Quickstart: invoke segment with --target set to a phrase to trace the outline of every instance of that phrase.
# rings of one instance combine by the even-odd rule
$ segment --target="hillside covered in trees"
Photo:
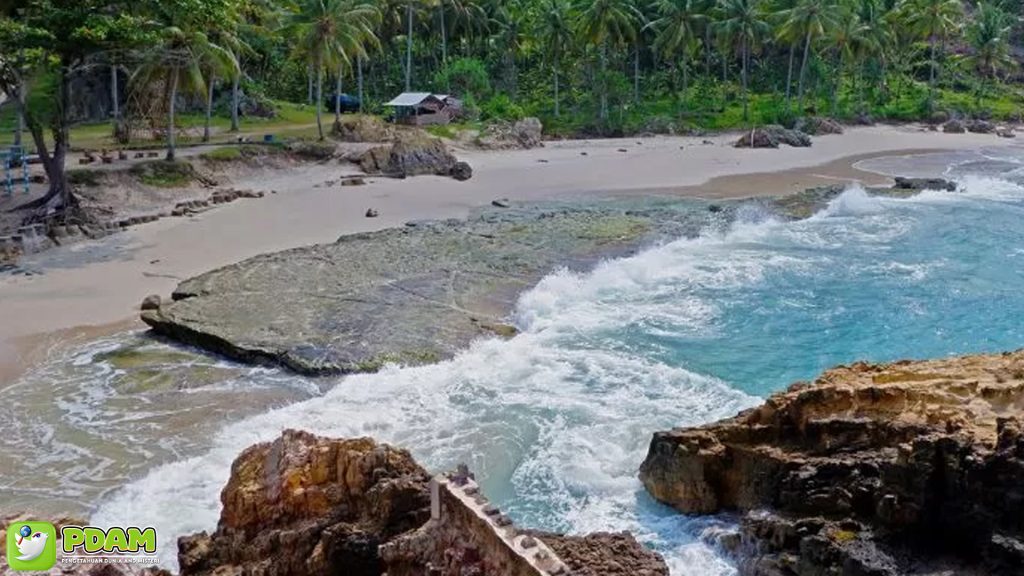
[[[85,77],[104,79],[113,134],[126,141],[132,115],[160,118],[172,159],[179,111],[183,105],[206,116],[204,140],[209,138],[210,117],[230,117],[230,129],[238,130],[240,107],[283,102],[314,104],[321,139],[326,114],[338,112],[330,95],[339,91],[359,97],[363,111],[382,112],[381,103],[407,90],[451,93],[465,99],[471,121],[510,120],[529,115],[541,117],[550,133],[568,135],[727,129],[766,123],[788,124],[811,113],[849,120],[939,120],[952,115],[1016,119],[1021,108],[1017,61],[1023,41],[1018,0],[531,0],[1,0],[0,5],[0,89],[14,104],[10,124],[22,126],[38,147],[56,198],[67,186],[62,172],[71,126],[79,119],[73,89]]]

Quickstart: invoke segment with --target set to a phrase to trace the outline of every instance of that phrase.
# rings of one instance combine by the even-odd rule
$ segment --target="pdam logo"
[[[25,521],[12,524],[7,527],[6,538],[6,557],[8,565],[15,571],[47,571],[56,564],[56,531],[54,526],[48,522],[32,521]]]

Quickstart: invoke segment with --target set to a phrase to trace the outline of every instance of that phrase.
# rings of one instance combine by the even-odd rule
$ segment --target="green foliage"
[[[506,94],[502,93],[498,93],[480,105],[480,111],[481,119],[486,120],[519,120],[525,116],[523,109],[517,104]]]
[[[485,64],[479,60],[471,58],[459,58],[449,62],[448,66],[436,74],[434,82],[438,89],[459,95],[464,98],[469,97],[480,99],[488,97],[491,92],[491,84]]]

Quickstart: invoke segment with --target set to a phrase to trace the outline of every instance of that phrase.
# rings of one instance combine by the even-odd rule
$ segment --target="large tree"
[[[769,32],[769,26],[763,18],[763,14],[758,5],[758,0],[722,0],[722,19],[719,25],[722,34],[736,49],[741,60],[741,82],[743,105],[743,121],[749,121],[749,70],[752,51]]]
[[[906,6],[909,22],[913,30],[922,38],[927,40],[929,48],[929,88],[927,105],[929,112],[934,111],[935,87],[939,70],[939,58],[937,50],[939,43],[945,40],[950,33],[958,28],[963,8],[960,0],[911,0]]]
[[[636,21],[640,18],[630,0],[579,0],[579,19],[578,23],[580,36],[598,51],[601,74],[598,88],[600,101],[599,116],[602,121],[608,121],[608,99],[609,85],[607,74],[608,53],[609,49],[635,40],[637,33]]]
[[[324,69],[336,70],[340,65],[352,66],[354,57],[366,57],[366,44],[376,42],[375,30],[380,18],[380,12],[371,4],[362,0],[303,0],[291,15],[284,30],[285,34],[294,39],[296,56],[308,64],[314,72],[316,80],[316,114],[319,138],[325,139],[322,120],[323,94],[322,89]]]
[[[574,38],[571,26],[572,6],[568,0],[543,0],[541,11],[541,39],[544,49],[544,55],[551,68],[553,79],[554,116],[560,116],[560,76],[563,59],[571,47]]]
[[[709,17],[703,11],[705,7],[700,0],[657,0],[654,5],[657,11],[658,18],[648,25],[656,31],[654,48],[672,61],[678,58],[678,69],[682,69],[684,102],[688,87],[688,57],[700,39],[700,33]]]
[[[795,5],[782,13],[783,22],[779,34],[785,37],[801,37],[803,44],[798,83],[798,98],[802,110],[804,99],[807,68],[811,54],[812,43],[818,38],[822,37],[835,26],[837,19],[837,5],[831,0],[798,0]]]
[[[21,207],[37,210],[30,218],[38,220],[47,220],[55,217],[74,218],[77,204],[66,175],[66,161],[70,137],[70,84],[73,78],[102,65],[109,51],[137,44],[143,40],[146,28],[144,20],[132,15],[137,12],[133,3],[107,0],[78,0],[71,2],[56,0],[7,0],[0,4],[0,90],[10,95],[19,94],[14,100],[22,115],[48,179],[49,188],[44,196]],[[55,80],[55,95],[43,105],[35,106],[21,88],[33,85],[32,76],[51,75]],[[50,142],[46,137],[46,124],[49,128]]]

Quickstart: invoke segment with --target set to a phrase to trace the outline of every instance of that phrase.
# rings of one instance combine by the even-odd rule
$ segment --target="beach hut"
[[[395,109],[395,122],[419,126],[428,125],[448,124],[451,120],[451,115],[445,102],[434,94],[428,93],[404,93],[384,105]]]

